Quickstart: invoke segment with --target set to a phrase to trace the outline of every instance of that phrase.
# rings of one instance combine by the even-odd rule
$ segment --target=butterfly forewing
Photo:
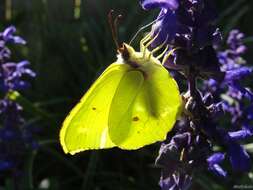
[[[111,102],[119,82],[129,68],[129,66],[125,64],[120,64],[114,63],[105,70],[99,78],[95,81],[91,87],[82,98],[80,102],[76,105],[64,121],[63,126],[60,132],[60,140],[64,150],[67,153],[74,154],[81,151],[91,149],[110,148],[116,146],[110,139],[108,133],[108,120],[109,110],[111,106]]]

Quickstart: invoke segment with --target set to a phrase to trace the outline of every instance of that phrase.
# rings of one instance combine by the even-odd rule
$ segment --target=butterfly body
[[[141,52],[136,52],[130,45],[124,44],[119,51],[118,60],[110,65],[94,83],[67,117],[60,132],[60,141],[65,153],[74,154],[81,151],[92,149],[100,149],[111,148],[116,146],[123,149],[133,150],[155,142],[164,140],[168,131],[172,128],[176,120],[177,115],[180,110],[181,100],[177,85],[166,69],[162,65],[158,59],[154,57],[150,51],[141,44]]]

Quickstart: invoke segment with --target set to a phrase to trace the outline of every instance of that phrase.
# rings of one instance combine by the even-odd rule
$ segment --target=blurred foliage
[[[122,190],[159,189],[158,183],[160,173],[159,169],[154,167],[154,161],[159,148],[159,144],[149,146],[138,151],[124,151],[117,149],[84,152],[74,156],[64,155],[58,140],[58,135],[61,123],[68,112],[77,102],[91,84],[107,65],[116,60],[116,49],[112,39],[107,19],[107,15],[110,9],[114,9],[118,13],[122,14],[124,18],[120,21],[119,32],[120,41],[129,42],[139,28],[153,20],[158,10],[151,13],[141,10],[138,1],[122,0],[22,0],[1,0],[0,5],[0,29],[13,24],[17,27],[19,33],[28,43],[26,47],[17,47],[13,59],[28,59],[32,64],[32,68],[36,71],[37,76],[31,89],[23,94],[27,98],[24,105],[25,117],[30,118],[27,122],[39,127],[38,138],[41,146],[38,150],[28,153],[25,162],[25,171],[22,175],[24,179],[22,182],[24,189],[48,189],[53,190],[60,189],[111,190]],[[249,46],[247,60],[253,60],[253,28],[250,23],[253,16],[253,0],[218,0],[217,5],[221,18],[217,21],[225,36],[231,28],[238,28],[249,37],[244,41]],[[231,179],[221,180],[209,174],[197,176],[192,189],[231,189],[234,184],[250,184],[253,177],[253,173],[243,178],[240,174],[234,174]],[[12,179],[0,182],[2,189],[14,189],[15,184]],[[138,48],[138,40],[141,36],[140,34],[133,45]],[[32,105],[27,102],[32,101]]]

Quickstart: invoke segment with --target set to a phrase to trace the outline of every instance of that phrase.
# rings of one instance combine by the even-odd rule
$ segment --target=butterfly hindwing
[[[167,134],[171,129],[175,123],[181,101],[177,85],[173,78],[169,74],[167,70],[160,65],[153,65],[150,71],[144,74],[140,71],[134,71],[126,73],[119,84],[112,101],[109,116],[109,134],[112,141],[119,147],[123,149],[136,149],[155,142],[164,140]]]

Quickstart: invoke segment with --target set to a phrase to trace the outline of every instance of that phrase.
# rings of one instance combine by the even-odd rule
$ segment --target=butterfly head
[[[131,46],[129,44],[123,43],[121,47],[118,49],[119,57],[122,61],[124,63],[128,64],[134,68],[144,67],[150,65],[149,63],[151,63],[151,65],[156,64],[161,64],[160,61],[153,56],[148,49],[145,49],[145,51],[135,51],[135,49]]]
[[[132,52],[136,51],[130,46],[125,43],[123,43],[121,47],[118,49],[118,53],[120,54],[124,61],[128,61],[130,57],[130,54],[132,54]]]
[[[119,56],[120,58],[123,62],[124,63],[128,64],[133,67],[136,68],[138,68],[140,66],[140,62],[139,60],[141,56],[140,57],[140,53],[135,51],[133,47],[125,43],[123,43],[121,47],[118,50]]]

